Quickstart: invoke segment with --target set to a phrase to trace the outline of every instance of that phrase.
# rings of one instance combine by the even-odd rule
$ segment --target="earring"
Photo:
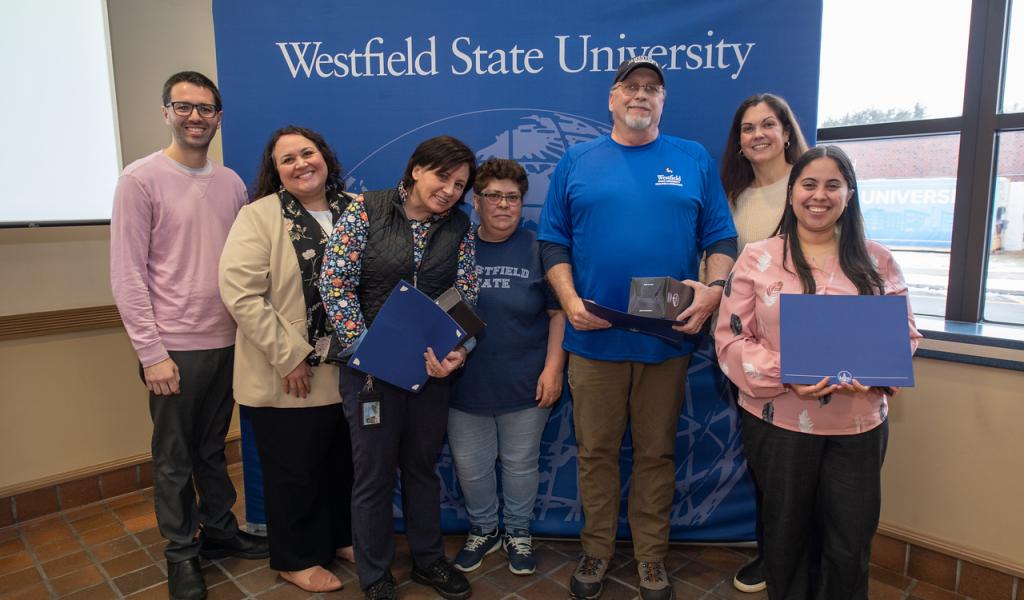
[[[738,153],[738,156],[743,157],[744,157],[743,151],[742,148],[741,148]]]
[[[787,140],[784,145],[785,150],[790,148],[790,141]]]

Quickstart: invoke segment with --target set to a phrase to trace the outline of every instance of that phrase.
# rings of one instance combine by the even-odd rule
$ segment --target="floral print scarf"
[[[281,204],[285,229],[293,245],[299,266],[306,309],[307,340],[314,348],[306,360],[312,367],[324,362],[338,362],[337,355],[341,350],[325,311],[318,286],[320,272],[326,246],[331,232],[325,232],[316,219],[288,192],[282,189],[278,194]],[[333,223],[337,222],[350,200],[346,194],[328,189],[327,200]]]

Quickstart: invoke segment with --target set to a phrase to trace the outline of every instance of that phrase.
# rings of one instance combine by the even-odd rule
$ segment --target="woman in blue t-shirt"
[[[452,565],[464,573],[478,569],[486,555],[502,547],[508,557],[510,572],[521,576],[535,572],[530,526],[538,488],[538,462],[540,441],[551,407],[561,395],[566,354],[562,347],[565,317],[545,280],[535,233],[520,227],[523,198],[529,186],[525,170],[513,160],[492,158],[479,167],[474,183],[474,206],[481,222],[477,229],[476,259],[480,293],[477,308],[487,326],[458,380],[449,407],[448,437],[471,526],[466,542]],[[495,460],[501,460],[504,535],[500,535]]]

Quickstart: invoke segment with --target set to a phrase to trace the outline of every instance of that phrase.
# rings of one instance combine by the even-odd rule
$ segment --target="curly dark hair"
[[[826,158],[834,162],[852,193],[844,211],[836,223],[839,227],[839,248],[838,255],[840,266],[845,275],[854,283],[860,295],[884,295],[884,282],[873,263],[867,249],[863,218],[859,203],[856,178],[851,159],[838,146],[822,145],[807,151],[793,164],[787,186],[787,202],[781,219],[775,233],[784,235],[783,258],[791,253],[793,266],[802,283],[805,294],[815,294],[816,286],[812,271],[804,255],[797,232],[798,224],[792,205],[793,188],[805,168],[814,160]]]
[[[474,193],[479,194],[493,181],[500,180],[511,180],[515,182],[522,196],[526,195],[529,185],[528,177],[524,168],[516,160],[497,158],[490,158],[478,167],[473,186]]]
[[[781,124],[785,132],[789,134],[789,147],[785,149],[785,161],[791,165],[806,152],[808,147],[798,122],[791,108],[783,98],[771,93],[763,93],[750,96],[741,102],[734,115],[727,138],[720,169],[720,177],[726,194],[730,203],[734,203],[736,199],[754,180],[753,167],[747,158],[738,152],[741,125],[743,116],[747,109],[762,103],[767,104]]]
[[[274,159],[273,152],[277,142],[283,135],[298,135],[306,138],[312,142],[323,157],[327,168],[326,189],[340,192],[344,191],[344,183],[342,179],[342,168],[335,154],[324,138],[319,133],[304,127],[293,125],[288,125],[277,130],[272,134],[265,148],[261,158],[252,192],[252,198],[257,199],[276,192],[281,189],[282,183]]]

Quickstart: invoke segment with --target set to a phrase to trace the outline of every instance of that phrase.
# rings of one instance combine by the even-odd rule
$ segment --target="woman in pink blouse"
[[[746,457],[761,489],[765,569],[769,598],[786,600],[822,597],[832,600],[866,599],[871,541],[878,522],[880,506],[880,471],[886,448],[888,398],[894,390],[862,386],[859,382],[829,386],[827,377],[814,385],[787,385],[780,382],[779,323],[779,297],[781,293],[809,293],[836,295],[906,295],[907,289],[899,267],[886,247],[866,239],[851,160],[835,146],[821,146],[808,151],[794,164],[788,180],[787,203],[775,237],[746,245],[725,287],[715,337],[722,371],[738,386]],[[916,348],[918,335],[908,304],[912,348]]]

